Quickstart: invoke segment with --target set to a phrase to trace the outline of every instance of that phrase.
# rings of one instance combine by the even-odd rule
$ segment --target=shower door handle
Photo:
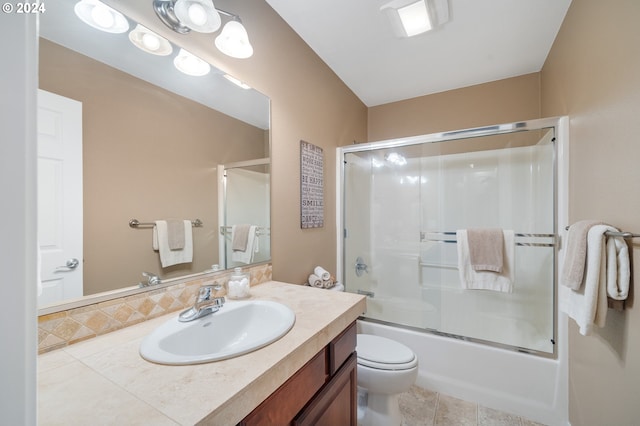
[[[364,260],[360,257],[359,256],[356,260],[355,267],[355,272],[357,277],[361,277],[364,272],[368,273],[368,265],[364,263]]]

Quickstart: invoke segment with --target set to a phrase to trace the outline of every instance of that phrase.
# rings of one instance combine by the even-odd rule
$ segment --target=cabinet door
[[[356,426],[357,422],[357,406],[356,402],[357,386],[357,379],[356,375],[357,367],[357,362],[356,354],[352,353],[351,355],[342,367],[331,380],[319,393],[300,413],[293,422],[294,425],[305,426],[311,425],[318,426],[326,426],[347,425]]]
[[[321,388],[328,380],[328,351],[325,347],[310,361],[242,421],[238,426],[289,425],[292,420],[307,403]]]

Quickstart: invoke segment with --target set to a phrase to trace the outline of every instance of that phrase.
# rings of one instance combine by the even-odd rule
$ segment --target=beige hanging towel
[[[478,228],[474,229],[467,229],[467,238],[469,249],[469,255],[471,267],[476,271],[491,271],[499,273],[503,271],[504,253],[504,243],[503,230],[498,228]]]

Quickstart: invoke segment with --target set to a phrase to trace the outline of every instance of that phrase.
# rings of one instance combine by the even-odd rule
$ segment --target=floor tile
[[[478,426],[521,426],[521,418],[515,415],[506,413],[496,410],[482,406],[478,406]]]
[[[477,425],[477,404],[476,404],[441,394],[440,393],[436,409],[435,426],[473,426]]]
[[[435,415],[438,396],[436,392],[429,391],[413,385],[410,391],[400,395],[399,403],[403,418],[402,426],[433,426]]]

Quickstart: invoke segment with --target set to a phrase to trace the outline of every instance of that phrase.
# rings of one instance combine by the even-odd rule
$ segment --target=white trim
[[[36,400],[36,362],[37,340],[36,305],[37,294],[36,273],[37,242],[36,237],[36,157],[37,53],[37,15],[14,14],[3,14],[0,30],[0,50],[9,59],[2,67],[0,111],[0,127],[3,141],[0,145],[0,196],[3,201],[3,219],[0,223],[0,234],[2,238],[2,253],[0,257],[0,268],[3,272],[2,296],[0,300],[0,341],[10,349],[3,354],[3,361],[0,366],[0,411],[4,424],[37,425]]]

